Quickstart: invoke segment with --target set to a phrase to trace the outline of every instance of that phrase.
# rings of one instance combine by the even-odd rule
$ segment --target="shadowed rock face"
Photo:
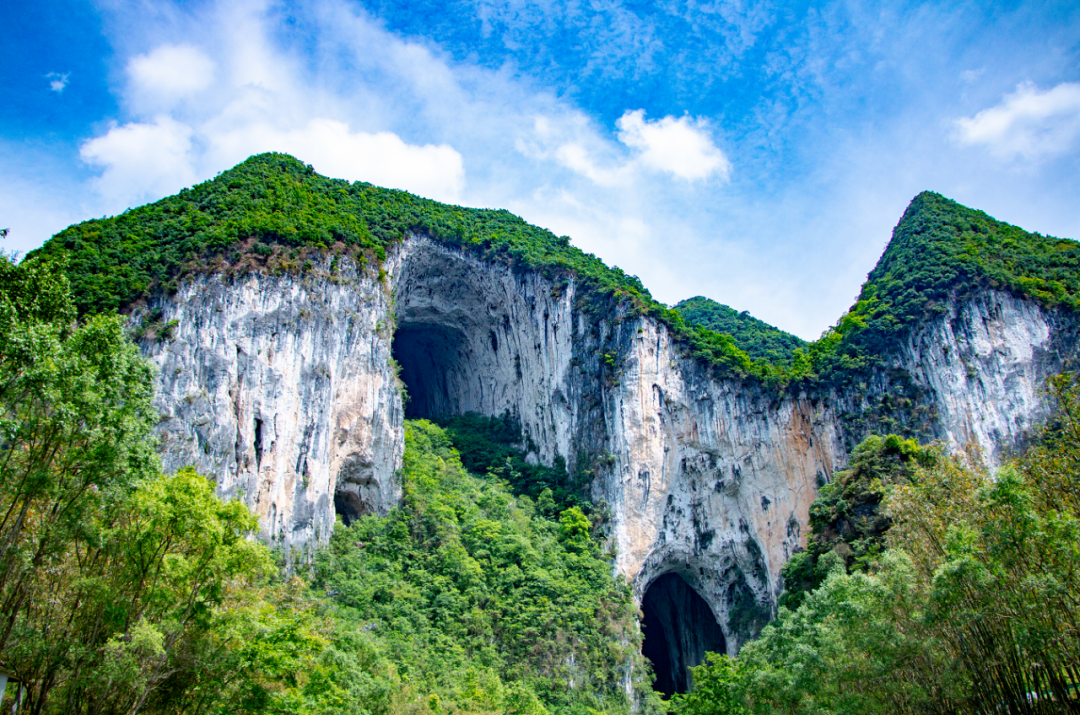
[[[654,688],[669,697],[674,693],[687,693],[691,684],[690,669],[702,663],[706,652],[726,653],[725,640],[720,626],[706,601],[677,574],[667,573],[656,579],[645,592],[642,602],[644,640],[642,652],[651,661],[654,671]]]
[[[465,341],[460,331],[440,325],[414,324],[400,327],[395,334],[393,344],[393,357],[401,368],[400,377],[408,388],[408,400],[405,406],[406,419],[431,418],[460,413],[458,384],[462,382],[469,367],[462,354]]]

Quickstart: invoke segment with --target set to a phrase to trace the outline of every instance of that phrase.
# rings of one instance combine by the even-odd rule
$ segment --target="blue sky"
[[[327,175],[365,180],[464,205],[507,208],[640,277],[658,299],[670,303],[701,293],[812,339],[848,308],[908,201],[921,190],[931,189],[1033,231],[1080,239],[1080,7],[1073,3],[774,2],[571,0],[316,0],[292,4],[249,0],[187,2],[40,0],[0,6],[5,53],[0,54],[0,225],[12,228],[4,249],[26,252],[69,223],[122,211],[210,177],[261,150],[289,151]]]

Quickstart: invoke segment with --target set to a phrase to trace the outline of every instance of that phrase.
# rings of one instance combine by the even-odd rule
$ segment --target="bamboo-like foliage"
[[[1004,705],[1011,713],[1080,712],[1075,690],[1080,681],[1080,519],[1080,473],[1075,469],[1080,457],[1080,392],[1068,376],[1053,380],[1050,388],[1060,407],[1040,446],[993,477],[955,460],[923,474],[917,483],[897,489],[891,498],[891,511],[897,522],[890,534],[890,543],[912,555],[918,581],[928,594],[926,624],[964,671],[972,687],[964,708],[972,712],[1000,712]]]

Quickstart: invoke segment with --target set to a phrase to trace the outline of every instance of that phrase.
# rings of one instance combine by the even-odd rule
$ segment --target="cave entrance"
[[[468,380],[466,360],[467,342],[462,332],[452,327],[436,324],[408,324],[400,326],[395,333],[392,345],[392,356],[401,368],[400,377],[405,384],[408,396],[405,406],[405,418],[410,419],[428,419],[459,414],[462,410],[459,401],[463,386]]]
[[[709,605],[682,577],[674,573],[667,573],[654,580],[646,590],[642,602],[644,641],[641,653],[652,662],[655,676],[653,688],[668,697],[676,693],[688,692],[691,682],[690,668],[703,663],[706,652],[727,652],[723,633]]]

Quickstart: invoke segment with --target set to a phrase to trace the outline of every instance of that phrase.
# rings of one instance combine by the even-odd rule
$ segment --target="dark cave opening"
[[[343,523],[347,527],[355,520],[367,513],[371,511],[356,492],[339,490],[335,492],[334,499],[335,513],[341,516]]]
[[[410,419],[429,419],[461,413],[457,396],[466,345],[464,335],[456,329],[436,324],[410,324],[401,326],[395,333],[392,345],[392,356],[401,368],[400,377],[406,386],[408,397],[405,406],[405,418]]]
[[[676,693],[687,693],[691,683],[690,668],[702,663],[707,651],[726,653],[726,646],[723,633],[709,605],[682,577],[674,573],[667,573],[654,580],[645,592],[642,602],[644,642],[641,653],[652,662],[654,673],[653,688],[668,697]]]

